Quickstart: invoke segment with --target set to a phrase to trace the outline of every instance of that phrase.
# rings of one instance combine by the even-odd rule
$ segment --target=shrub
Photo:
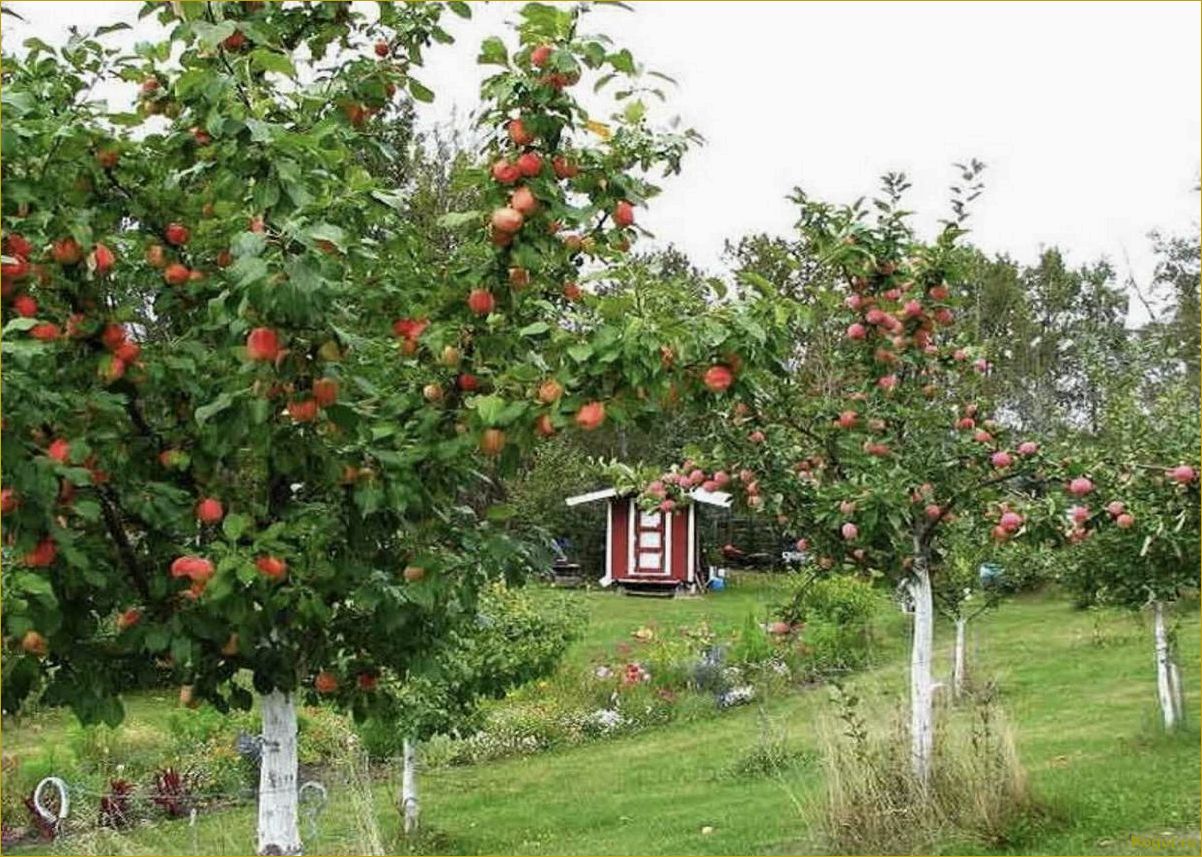
[[[1011,734],[1000,709],[985,701],[972,709],[943,709],[934,752],[932,777],[926,789],[912,772],[906,719],[900,711],[890,722],[869,724],[859,715],[857,698],[835,690],[840,707],[837,726],[827,721],[820,731],[822,760],[827,793],[812,810],[811,826],[820,833],[833,853],[932,853],[932,849],[955,841],[976,847],[999,848],[1013,846],[1043,814],[1029,793],[1026,774],[1018,759]]]
[[[884,597],[869,583],[850,576],[818,577],[804,574],[795,585],[790,599],[778,609],[783,621],[802,626],[801,645],[792,660],[800,678],[812,680],[836,675],[866,666],[871,658],[874,640],[874,626],[884,611]]]

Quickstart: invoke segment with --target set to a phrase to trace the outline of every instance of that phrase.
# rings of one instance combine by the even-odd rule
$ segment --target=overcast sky
[[[796,214],[784,197],[796,184],[821,197],[847,202],[874,189],[882,171],[905,170],[915,185],[910,201],[930,227],[945,211],[952,162],[976,156],[987,163],[987,191],[974,207],[973,241],[1030,262],[1043,246],[1060,245],[1075,264],[1107,255],[1124,277],[1129,270],[1146,283],[1153,264],[1146,235],[1152,228],[1180,234],[1197,228],[1201,88],[1200,4],[1196,3],[926,3],[638,2],[634,14],[610,7],[590,14],[586,30],[607,32],[649,66],[677,78],[669,110],[705,136],[708,144],[694,152],[640,221],[663,243],[676,243],[701,266],[720,273],[723,241],[754,231],[789,234]],[[420,78],[438,93],[435,104],[423,108],[422,121],[429,125],[468,120],[484,70],[473,62],[480,39],[516,15],[516,3],[474,4],[472,21],[446,16],[456,45],[432,49]],[[33,33],[51,43],[64,39],[67,25],[94,26],[120,15],[134,22],[140,2],[6,2],[29,23],[3,18],[6,48]]]

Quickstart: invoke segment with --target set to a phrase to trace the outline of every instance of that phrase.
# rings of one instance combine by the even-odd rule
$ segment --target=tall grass
[[[912,773],[906,711],[894,711],[886,718],[869,723],[860,712],[857,698],[835,689],[838,714],[820,722],[819,745],[826,782],[825,792],[806,810],[813,830],[818,832],[822,845],[835,853],[855,854],[926,853],[969,846],[995,848],[1013,845],[1045,814],[1031,797],[1026,774],[1016,753],[1012,732],[1000,708],[988,698],[977,697],[961,708],[942,707],[938,713],[932,777],[925,786]]]

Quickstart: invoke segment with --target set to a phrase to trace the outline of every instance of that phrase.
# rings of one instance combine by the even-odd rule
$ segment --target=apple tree
[[[1133,610],[1152,608],[1158,699],[1165,729],[1173,729],[1182,723],[1183,711],[1181,680],[1166,614],[1183,592],[1197,588],[1199,562],[1199,470],[1196,399],[1183,382],[1164,388],[1152,401],[1145,401],[1126,383],[1123,395],[1114,398],[1105,415],[1093,455],[1099,460],[1095,490],[1070,510],[1071,517],[1078,522],[1064,580],[1080,601],[1112,605]]]
[[[184,700],[245,709],[257,699],[263,722],[258,850],[298,853],[295,706],[298,698],[327,700],[364,717],[388,704],[375,679],[385,667],[411,676],[436,667],[438,646],[477,617],[476,594],[509,563],[504,509],[488,501],[490,486],[545,435],[645,417],[689,379],[664,352],[666,335],[652,319],[635,326],[579,283],[620,257],[638,236],[637,211],[658,190],[646,175],[657,166],[674,172],[693,137],[652,127],[645,100],[658,93],[628,52],[577,31],[582,9],[523,6],[514,54],[497,37],[485,41],[480,60],[501,67],[484,85],[485,166],[475,173],[489,210],[448,212],[441,226],[461,230],[449,256],[430,255],[424,236],[404,216],[405,189],[394,186],[385,126],[405,96],[425,102],[434,95],[417,77],[426,46],[451,38],[438,23],[445,9],[466,16],[466,4],[381,4],[372,18],[346,4],[146,3],[168,34],[128,55],[105,45],[103,29],[56,49],[31,39],[23,56],[4,58],[3,223],[4,550],[16,569],[5,579],[4,637],[20,661],[5,671],[4,706],[13,711],[43,682],[42,702],[70,706],[84,722],[121,720],[119,657],[141,657],[172,670]],[[592,120],[570,94],[584,73],[624,81],[610,122]],[[713,326],[666,321],[681,353],[700,353]],[[91,95],[99,84],[137,90],[137,111],[111,109]]]
[[[811,555],[820,572],[846,572],[890,579],[906,587],[914,608],[910,671],[911,751],[914,774],[923,783],[930,777],[933,746],[933,580],[947,563],[949,528],[975,531],[977,539],[1004,542],[1021,535],[1057,543],[1064,535],[1059,514],[1071,465],[1048,456],[1038,439],[1016,436],[991,414],[983,383],[992,367],[981,346],[954,324],[964,251],[960,244],[969,198],[978,189],[979,163],[964,168],[962,191],[953,201],[953,213],[933,241],[920,240],[900,203],[907,184],[903,176],[887,175],[881,197],[847,206],[826,205],[798,191],[802,252],[814,265],[794,330],[794,348],[778,372],[760,378],[755,388],[733,405],[732,418],[720,423],[711,449],[697,451],[739,477],[730,483],[747,506],[773,516],[800,536],[799,547]]]

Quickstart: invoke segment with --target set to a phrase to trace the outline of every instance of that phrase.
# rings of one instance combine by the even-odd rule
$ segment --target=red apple
[[[498,182],[502,184],[511,184],[517,181],[522,174],[516,165],[506,160],[502,159],[497,161],[492,165],[491,172],[492,177]]]
[[[212,497],[206,497],[199,501],[196,507],[195,512],[196,517],[202,524],[211,525],[220,522],[224,516],[224,510],[220,501]]]
[[[280,345],[278,336],[274,330],[264,327],[253,328],[246,339],[247,357],[253,361],[274,362],[279,355]]]
[[[317,417],[318,413],[318,404],[316,400],[312,398],[291,401],[287,404],[286,409],[290,417],[297,423],[305,423],[314,421]]]
[[[633,225],[635,221],[633,205],[629,202],[624,200],[618,202],[615,207],[613,213],[613,222],[620,228],[625,228]]]
[[[527,187],[522,186],[516,189],[511,196],[510,203],[510,207],[525,217],[535,212],[538,205],[537,200],[531,190]]]
[[[255,564],[258,571],[265,577],[271,580],[278,581],[283,579],[287,574],[287,563],[282,559],[278,557],[270,555],[258,557]]]
[[[62,332],[57,324],[49,323],[43,323],[37,325],[30,329],[30,335],[34,338],[40,341],[52,341],[61,338]]]
[[[318,673],[314,679],[314,687],[318,693],[325,695],[331,694],[337,691],[339,684],[337,677],[329,671],[323,670]]]
[[[319,407],[328,407],[336,402],[339,394],[339,384],[334,378],[324,377],[313,380],[312,389],[313,398]]]
[[[13,299],[13,308],[21,317],[31,318],[36,316],[38,311],[38,303],[33,297],[27,294],[22,294]]]
[[[724,392],[730,387],[735,377],[729,367],[721,364],[716,364],[709,367],[705,372],[703,378],[704,384],[711,392],[718,393]]]
[[[552,165],[554,173],[558,179],[571,179],[578,175],[579,171],[579,167],[575,162],[564,156],[556,156],[552,161]]]
[[[55,262],[64,265],[75,265],[82,259],[82,250],[75,238],[67,237],[55,241],[52,245],[51,254]]]
[[[1186,485],[1192,483],[1196,477],[1196,473],[1193,467],[1182,464],[1170,469],[1167,474],[1171,479],[1179,484]]]
[[[187,267],[179,263],[172,263],[165,268],[164,273],[164,280],[171,285],[181,285],[189,281],[191,272]]]
[[[518,146],[526,146],[533,142],[535,138],[534,135],[527,130],[522,119],[512,119],[507,126],[507,132],[509,137],[514,144]]]
[[[575,415],[575,422],[579,427],[587,431],[592,431],[602,425],[605,419],[605,407],[602,402],[594,401],[582,405]]]
[[[486,455],[493,456],[499,455],[502,451],[506,443],[506,438],[505,434],[502,430],[495,428],[487,428],[481,435],[479,442],[479,447]]]
[[[531,65],[537,68],[542,68],[546,66],[549,61],[554,50],[553,46],[545,43],[537,46],[531,51],[530,58]]]
[[[516,165],[522,176],[529,178],[538,176],[542,169],[543,164],[541,156],[533,152],[526,152],[517,158]]]
[[[513,234],[520,230],[524,221],[524,216],[517,210],[508,206],[494,210],[491,217],[491,224],[495,230],[501,233]]]
[[[469,308],[474,314],[482,316],[490,314],[495,308],[495,299],[491,292],[485,289],[478,288],[471,291],[468,297],[467,302]]]
[[[1134,517],[1128,513],[1122,513],[1116,517],[1115,522],[1118,527],[1122,529],[1127,529],[1133,526],[1135,522]]]
[[[1070,481],[1068,487],[1068,492],[1075,496],[1083,496],[1093,491],[1094,486],[1091,480],[1085,477],[1077,477]]]
[[[847,541],[852,541],[858,538],[859,533],[858,528],[855,523],[847,522],[842,525],[840,531],[843,539]]]
[[[174,246],[181,246],[186,245],[190,237],[190,230],[179,222],[172,222],[167,225],[164,234],[166,241]]]
[[[374,50],[376,55],[381,58],[385,58],[391,53],[391,49],[389,45],[386,41],[381,39],[376,42],[374,46]]]

